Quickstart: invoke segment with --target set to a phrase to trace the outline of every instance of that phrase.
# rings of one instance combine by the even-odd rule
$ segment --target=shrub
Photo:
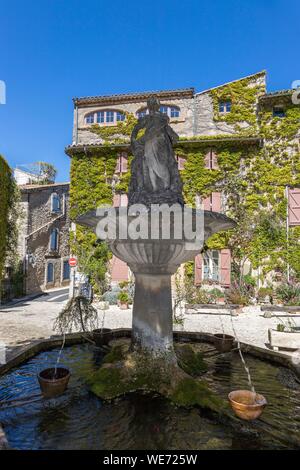
[[[283,283],[276,289],[276,293],[279,299],[283,301],[283,303],[288,304],[299,304],[300,302],[300,285],[298,284],[287,283]]]
[[[128,303],[129,301],[129,297],[128,293],[124,291],[120,291],[118,295],[118,300],[122,303]]]

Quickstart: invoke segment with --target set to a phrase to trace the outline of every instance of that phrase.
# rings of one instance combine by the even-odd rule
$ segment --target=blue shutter
[[[48,263],[47,268],[47,283],[50,283],[54,281],[54,270],[53,263]]]

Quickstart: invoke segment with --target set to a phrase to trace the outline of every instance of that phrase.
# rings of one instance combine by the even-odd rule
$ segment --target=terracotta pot
[[[230,351],[233,347],[233,342],[234,344],[235,339],[233,336],[224,334],[216,334],[214,335],[213,336],[213,342],[216,349],[221,352],[226,352]]]
[[[129,307],[128,303],[124,303],[120,302],[120,309],[124,309],[122,310],[128,309],[128,305]]]
[[[55,368],[48,368],[41,371],[38,375],[38,379],[39,383],[42,393],[45,398],[53,398],[59,396],[63,394],[67,388],[71,373],[68,369],[61,367],[57,367],[55,373]]]
[[[109,341],[112,339],[111,336],[111,329],[105,328],[99,328],[101,329],[97,329],[93,330],[93,339],[96,344],[96,346],[100,347],[104,345],[108,345]]]
[[[264,396],[248,390],[237,390],[229,393],[228,398],[230,402],[232,408],[236,415],[240,418],[244,420],[254,420],[258,418],[262,413],[264,409],[267,404],[267,402]]]

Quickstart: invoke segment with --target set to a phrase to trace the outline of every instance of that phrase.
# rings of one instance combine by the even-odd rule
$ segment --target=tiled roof
[[[62,186],[68,186],[71,184],[68,182],[57,182],[59,183],[41,184],[31,184],[19,185],[21,192],[26,192],[31,190],[40,189],[48,189],[57,187]]]
[[[263,100],[268,99],[275,98],[283,96],[289,96],[296,90],[291,89],[288,89],[284,90],[280,90],[265,94],[259,97],[259,100]]]
[[[169,90],[159,91],[153,91],[133,93],[121,94],[106,95],[83,97],[79,97],[73,98],[74,105],[97,104],[105,105],[110,104],[125,103],[131,102],[146,101],[150,96],[155,95],[162,99],[190,98],[194,97],[194,88],[184,88],[182,89]]]

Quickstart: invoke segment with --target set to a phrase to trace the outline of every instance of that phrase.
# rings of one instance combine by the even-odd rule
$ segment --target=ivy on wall
[[[265,93],[265,86],[256,83],[259,76],[264,76],[266,72],[262,72],[256,75],[232,82],[220,87],[215,88],[210,91],[210,95],[212,99],[214,112],[214,121],[222,121],[235,126],[236,132],[241,132],[246,129],[240,123],[245,123],[251,126],[251,130],[254,134],[257,130],[257,118],[256,114],[258,96]],[[219,101],[231,100],[231,111],[228,113],[219,113]],[[248,128],[246,132],[250,132]]]
[[[18,215],[17,210],[17,204],[19,196],[18,190],[16,185],[10,168],[4,158],[0,154],[0,187],[1,191],[0,196],[0,222],[1,220],[0,229],[0,283],[3,276],[3,271],[5,260],[9,256],[12,261],[14,261],[15,251],[17,240],[17,219]]]
[[[288,261],[297,278],[300,279],[300,227],[290,228],[289,244],[286,240],[286,208],[285,185],[300,185],[300,161],[299,144],[296,139],[300,124],[300,108],[289,101],[285,104],[286,114],[284,118],[273,117],[272,106],[264,103],[258,109],[258,97],[265,92],[265,87],[257,83],[260,74],[210,90],[214,111],[214,119],[233,125],[236,132],[232,137],[232,142],[229,135],[203,136],[180,139],[176,147],[176,153],[186,159],[185,167],[181,172],[185,202],[194,207],[197,194],[203,199],[215,191],[222,192],[225,196],[228,215],[237,221],[237,229],[213,235],[206,243],[206,249],[221,249],[227,247],[231,249],[235,269],[240,272],[246,259],[249,260],[254,268],[261,267],[262,278],[273,269],[284,273]],[[71,213],[73,218],[102,203],[111,203],[114,191],[127,193],[130,176],[130,169],[115,182],[114,189],[112,184],[118,150],[114,145],[129,137],[137,118],[128,114],[126,121],[111,127],[92,126],[88,129],[104,138],[103,148],[93,152],[93,156],[81,155],[72,158]],[[77,233],[77,243],[90,247],[95,244],[95,236],[80,228]],[[205,156],[208,150],[213,147],[218,157],[218,169],[205,169]],[[226,114],[219,114],[219,101],[228,99],[232,101],[231,112]],[[236,140],[245,136],[262,137],[264,146],[259,146],[259,141]],[[191,262],[188,270],[192,272]],[[128,169],[132,158],[130,155]]]
[[[112,205],[113,193],[113,176],[115,171],[117,160],[118,150],[105,148],[93,150],[93,154],[86,155],[82,153],[73,156],[71,162],[70,210],[70,216],[73,221],[80,215],[90,210],[93,210],[102,205]],[[93,231],[77,224],[76,231],[71,233],[71,252],[78,257],[79,267],[81,271],[90,276],[91,281],[97,294],[102,294],[105,289],[106,279],[106,273],[108,269],[108,263],[111,256],[110,251],[105,242],[97,243],[97,238]]]

